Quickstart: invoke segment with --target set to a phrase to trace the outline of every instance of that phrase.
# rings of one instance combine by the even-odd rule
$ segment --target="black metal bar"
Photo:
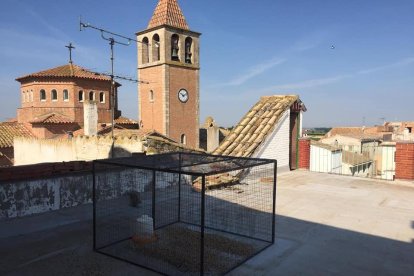
[[[200,275],[204,275],[204,246],[205,218],[205,200],[206,184],[206,180],[204,174],[202,177],[202,188],[201,207],[201,234],[200,261]]]
[[[274,159],[259,158],[247,157],[237,157],[233,156],[217,155],[210,154],[206,153],[201,153],[187,152],[184,154],[189,155],[195,155],[206,156],[222,158],[230,157],[233,159],[256,161],[265,161],[274,162]]]
[[[153,177],[152,194],[152,211],[153,225],[153,229],[155,229],[156,223],[156,204],[155,199],[156,201],[156,194],[155,196],[156,190],[156,172],[157,171],[153,170]]]
[[[175,222],[168,223],[164,225],[161,225],[155,228],[154,230],[158,230],[172,225],[179,223],[178,221],[173,221]]]
[[[232,168],[221,170],[206,173],[200,172],[196,172],[182,171],[183,174],[194,176],[198,176],[200,177],[205,175],[206,176],[223,173],[232,171],[236,170],[240,170],[253,167],[260,166],[272,163],[275,161],[266,159],[263,163],[258,163]],[[104,161],[106,162],[99,161],[99,163],[101,163],[115,166],[133,168],[152,171],[155,170],[162,172],[175,173],[179,173],[179,170],[175,169],[171,169],[155,168],[148,166],[135,165],[127,164],[122,164],[114,162]]]
[[[151,171],[155,170],[161,172],[173,173],[177,174],[178,172],[177,170],[165,169],[159,168],[155,168],[148,166],[144,166],[127,164],[123,164],[112,162],[104,162],[100,161],[96,163],[99,163],[116,166],[121,167],[133,168],[138,169],[144,170]],[[188,172],[184,171],[183,173],[187,175],[195,176],[200,177],[206,174],[202,173]]]
[[[262,242],[271,243],[271,241],[263,239],[250,236],[242,234],[216,228],[207,226],[205,226],[205,229],[223,233],[245,238],[253,240]],[[194,223],[182,221],[181,223],[193,226],[200,227],[200,225]]]
[[[223,274],[223,275],[227,275],[229,273],[233,270],[235,269],[249,260],[253,258],[261,253],[265,250],[269,248],[273,244],[269,244],[265,246],[265,247],[258,251],[254,254],[248,257],[237,264],[224,273]]]
[[[192,163],[188,165],[181,166],[181,168],[191,167],[201,165],[215,163],[227,161],[229,161],[233,160],[233,158],[230,158],[226,159],[210,161],[202,161],[198,163]],[[174,168],[178,168],[176,167],[171,167]]]
[[[96,251],[96,178],[95,173],[96,175],[95,166],[95,161],[92,162],[93,172],[93,187],[92,191],[93,207],[93,250]]]
[[[135,266],[143,268],[148,270],[151,271],[155,272],[162,275],[169,275],[164,273],[163,273],[152,268],[147,266],[137,264],[137,263],[130,261],[124,258],[121,258],[115,255],[110,254],[102,251],[97,251],[97,253],[113,258],[117,260],[125,262]]]
[[[276,208],[276,192],[277,174],[277,161],[275,161],[274,164],[274,170],[273,189],[273,193],[272,198],[273,196],[272,216],[272,244],[274,244],[275,240],[275,226]]]
[[[101,250],[102,250],[109,247],[119,243],[123,242],[127,240],[129,240],[133,237],[126,237],[128,238],[124,238],[110,243],[106,245],[102,246],[98,248],[96,248],[96,251]]]
[[[181,157],[182,157],[180,152],[179,155],[179,174],[178,191],[178,222],[180,222],[181,218],[181,176],[182,178],[181,169],[181,161],[182,163]]]
[[[237,167],[220,170],[206,173],[203,175],[207,176],[224,173],[232,171],[241,170],[249,168],[251,168],[266,165],[271,163],[267,162],[265,163],[259,163],[253,164]],[[272,164],[274,161],[275,160],[272,160]],[[186,171],[185,173],[187,173]]]

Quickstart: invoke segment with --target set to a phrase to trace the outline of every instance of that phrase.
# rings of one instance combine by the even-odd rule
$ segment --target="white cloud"
[[[285,62],[286,62],[286,59],[275,58],[271,60],[263,63],[258,64],[250,68],[246,73],[235,78],[229,81],[230,82],[221,85],[225,86],[238,86],[259,75],[267,71],[272,68]]]
[[[263,91],[279,90],[290,90],[308,88],[325,85],[337,82],[347,78],[355,77],[356,75],[369,74],[374,73],[381,70],[385,70],[397,67],[408,65],[414,63],[414,57],[410,57],[401,60],[397,62],[381,66],[363,70],[357,72],[352,74],[344,74],[331,77],[312,79],[303,81],[272,86],[267,88],[263,89]]]
[[[409,57],[411,58],[406,58],[397,62],[381,66],[363,70],[356,72],[359,74],[368,74],[383,70],[408,65],[414,63],[414,57]]]
[[[271,90],[290,90],[308,88],[334,83],[340,81],[344,79],[352,76],[353,75],[343,74],[345,75],[340,75],[332,77],[324,78],[312,79],[294,83],[291,83],[273,86],[266,89],[265,88],[266,91]]]

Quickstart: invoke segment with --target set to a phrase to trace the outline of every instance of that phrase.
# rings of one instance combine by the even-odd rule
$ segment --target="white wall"
[[[310,171],[319,172],[331,173],[340,174],[342,167],[342,151],[336,151],[332,152],[332,151],[324,148],[313,145],[311,145],[310,160]]]
[[[386,145],[388,146],[383,146],[379,147],[381,150],[381,161],[380,159],[381,167],[381,178],[383,179],[390,180],[394,180],[395,172],[395,155],[396,149],[395,145]]]
[[[261,145],[259,147],[253,155],[253,157],[258,158],[276,159],[278,163],[278,167],[289,167],[289,143],[290,137],[289,133],[290,123],[290,111],[288,108],[283,114],[277,125],[270,135],[266,138],[265,142]]]
[[[361,142],[359,139],[345,136],[337,135],[328,138],[324,138],[319,141],[319,142],[333,146],[341,146],[343,150],[360,153],[361,151]]]
[[[23,138],[19,137],[14,139],[14,166],[49,162],[86,161],[100,159],[105,159],[110,157],[112,148],[112,139],[109,137],[77,137],[70,139],[49,139]],[[116,138],[114,146],[114,157],[126,157],[131,155],[131,153],[143,152],[143,142],[138,138]]]

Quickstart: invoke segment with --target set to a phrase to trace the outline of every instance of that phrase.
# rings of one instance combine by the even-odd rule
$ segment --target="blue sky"
[[[298,93],[309,109],[303,121],[306,127],[325,126],[362,125],[363,121],[368,125],[379,124],[384,116],[388,120],[414,120],[414,0],[406,0],[207,0],[178,0],[192,30],[203,33],[201,43],[201,122],[207,116],[212,115],[220,125],[227,126],[234,125],[262,95]],[[65,64],[68,60],[67,43],[72,41],[76,48],[73,54],[74,63],[99,72],[110,71],[109,46],[96,31],[88,30],[79,32],[79,14],[87,22],[128,36],[145,29],[158,0],[120,0],[116,1],[68,0],[2,0],[0,18],[0,121],[16,116],[16,109],[19,105],[19,84],[14,79],[22,75]],[[136,77],[136,45],[115,47],[115,69],[117,74]],[[124,115],[137,119],[137,84],[122,82],[119,103]]]

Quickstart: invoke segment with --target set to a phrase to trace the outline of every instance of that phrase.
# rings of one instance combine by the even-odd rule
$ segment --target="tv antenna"
[[[114,78],[122,79],[138,83],[148,84],[150,82],[143,82],[136,79],[129,78],[125,77],[117,76],[114,73],[114,44],[125,46],[131,45],[131,41],[144,44],[149,45],[149,43],[145,43],[129,37],[119,34],[113,32],[102,28],[97,27],[88,23],[82,22],[82,18],[80,16],[79,21],[80,32],[88,28],[101,32],[101,38],[109,42],[110,47],[110,51],[111,73],[108,75],[111,79],[111,101],[110,99],[111,105],[111,136],[112,140],[111,155],[112,159],[114,156],[114,120],[115,96],[114,98],[115,91],[114,86],[115,88],[115,83]]]

